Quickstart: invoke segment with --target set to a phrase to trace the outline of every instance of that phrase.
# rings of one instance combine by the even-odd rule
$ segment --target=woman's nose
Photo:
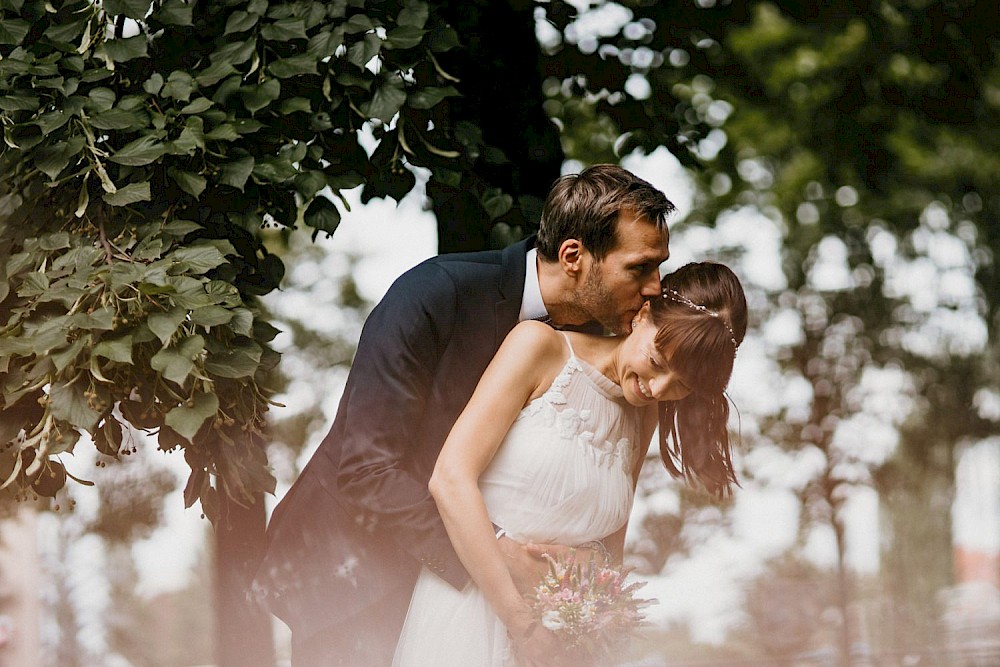
[[[679,376],[672,372],[660,375],[651,379],[649,383],[650,390],[654,397],[660,400],[679,400],[684,397],[689,393],[688,389]]]
[[[670,387],[670,379],[666,376],[660,375],[651,379],[650,383],[650,392],[657,398],[661,398],[666,394]]]

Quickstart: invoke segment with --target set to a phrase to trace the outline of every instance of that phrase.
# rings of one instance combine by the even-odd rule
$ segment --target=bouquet
[[[546,555],[549,565],[549,572],[529,596],[537,622],[564,640],[568,651],[586,656],[596,663],[608,661],[615,651],[644,625],[642,609],[656,600],[637,598],[634,593],[646,582],[626,581],[631,568],[616,568],[610,565],[596,563],[593,556],[584,564],[572,558],[556,558]]]

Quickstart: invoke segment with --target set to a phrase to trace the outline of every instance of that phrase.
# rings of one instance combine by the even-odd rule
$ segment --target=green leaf
[[[316,196],[308,207],[304,215],[304,223],[318,231],[324,232],[328,235],[332,235],[335,232],[341,221],[341,214],[333,202],[325,197],[321,196]]]
[[[228,123],[223,123],[204,135],[207,140],[224,141],[233,141],[239,138],[240,135],[232,124]]]
[[[180,0],[166,0],[160,9],[155,13],[155,17],[164,24],[182,26],[191,26],[193,23],[193,4],[188,4]]]
[[[307,52],[320,59],[331,57],[335,54],[337,49],[343,44],[344,38],[344,30],[342,26],[338,26],[332,30],[324,30],[312,36],[309,41],[307,48]]]
[[[405,49],[412,48],[420,44],[427,31],[413,26],[401,26],[388,31],[385,43],[387,48],[394,49]]]
[[[365,180],[361,175],[353,171],[342,172],[344,173],[332,174],[327,174],[328,186],[335,190],[347,190],[352,189],[360,185],[364,184]]]
[[[401,26],[410,26],[420,29],[424,28],[429,15],[429,8],[426,2],[417,1],[407,2],[403,10],[401,10],[397,18],[397,24]]]
[[[71,116],[61,110],[40,114],[34,122],[41,130],[43,135],[50,134],[64,125],[68,122]]]
[[[183,491],[184,507],[189,508],[193,506],[194,502],[211,490],[209,476],[204,468],[203,467],[193,468]]]
[[[90,336],[81,336],[74,341],[69,347],[49,354],[57,372],[62,372],[71,362],[75,360],[84,347],[90,344]]]
[[[197,74],[195,78],[198,84],[205,87],[214,85],[223,79],[237,72],[237,71],[229,61],[215,61]]]
[[[268,67],[268,71],[274,76],[280,78],[287,78],[298,75],[307,74],[317,74],[317,61],[316,57],[308,53],[274,61]]]
[[[191,312],[191,320],[194,324],[210,328],[216,326],[229,323],[233,318],[233,312],[224,307],[216,305],[211,305],[196,309]]]
[[[52,416],[79,428],[90,431],[94,429],[101,414],[89,405],[82,387],[76,385],[60,382],[53,384],[49,395],[50,401],[50,408]]]
[[[348,50],[347,58],[349,62],[360,68],[365,68],[368,62],[381,51],[382,42],[375,33],[369,33],[364,35],[363,39],[351,45]]]
[[[203,112],[210,108],[214,103],[210,99],[203,97],[199,97],[184,107],[180,111],[181,114],[198,114]]]
[[[304,97],[295,97],[282,101],[279,111],[284,115],[286,115],[297,112],[306,112],[308,113],[312,111],[311,103],[309,99]]]
[[[106,111],[101,112],[91,118],[90,122],[92,126],[98,129],[109,130],[134,130],[142,128],[147,125],[149,118],[147,114],[135,111],[127,111],[120,108],[113,108]]]
[[[205,360],[205,370],[219,377],[232,378],[250,377],[256,372],[259,366],[262,352],[260,347],[254,343],[211,354]]]
[[[38,109],[40,102],[38,97],[27,95],[19,95],[17,96],[4,96],[0,97],[0,109],[11,112],[16,111],[34,111]]]
[[[258,14],[252,14],[245,11],[236,11],[229,15],[223,35],[227,35],[238,32],[244,32],[255,26],[260,17]]]
[[[206,245],[194,245],[180,248],[169,255],[169,259],[176,264],[182,265],[188,271],[198,274],[203,274],[227,262],[225,257],[216,246],[204,244]]]
[[[237,189],[243,191],[246,182],[253,170],[256,162],[252,156],[248,156],[225,164],[221,168],[219,179],[220,184],[228,185]]]
[[[170,410],[165,417],[165,423],[171,428],[186,439],[191,441],[206,421],[215,416],[219,409],[219,399],[214,393],[202,392],[196,392],[189,404],[182,404]]]
[[[95,445],[100,452],[108,456],[117,457],[123,440],[123,433],[120,422],[113,418],[107,418],[101,426],[94,434],[94,439]]]
[[[20,252],[10,256],[5,267],[5,271],[8,278],[16,275],[25,269],[34,266],[34,262],[33,253],[29,252]]]
[[[183,308],[174,308],[165,313],[160,312],[152,313],[148,316],[146,323],[147,327],[156,335],[163,345],[167,343],[187,316],[187,310]]]
[[[162,227],[162,233],[177,237],[182,237],[192,232],[202,229],[202,226],[193,221],[187,220],[173,220]]]
[[[30,26],[29,22],[22,19],[13,19],[5,16],[0,22],[0,44],[15,45],[19,45],[26,36],[30,30]]]
[[[177,347],[160,350],[150,360],[151,367],[162,375],[165,379],[182,385],[194,368],[193,360],[199,356],[204,349],[204,339],[200,334],[186,337]]]
[[[388,123],[404,104],[407,98],[402,81],[394,76],[387,79],[377,88],[370,101],[362,106],[362,110],[371,118],[376,118]]]
[[[164,80],[161,74],[155,71],[143,85],[143,90],[152,95],[158,95],[164,84]]]
[[[40,295],[49,289],[50,283],[47,275],[41,271],[36,271],[25,276],[18,290],[18,295],[24,297],[31,297]]]
[[[169,75],[166,83],[160,93],[162,96],[175,99],[179,101],[187,102],[195,86],[194,79],[186,72],[175,70]]]
[[[483,196],[482,203],[484,210],[489,214],[490,218],[495,220],[511,210],[513,203],[513,198],[509,195],[504,193],[498,189],[490,189],[485,192]]]
[[[23,198],[18,192],[12,192],[0,197],[0,217],[5,217],[10,215],[16,211],[23,203]]]
[[[460,93],[452,86],[445,87],[427,87],[418,89],[408,94],[406,104],[410,107],[418,109],[430,109],[447,97],[460,96]]]
[[[125,62],[137,58],[146,57],[148,44],[145,34],[140,34],[132,37],[126,38],[109,39],[103,43],[103,48],[112,61],[117,62]]]
[[[103,87],[97,87],[89,91],[88,96],[90,103],[86,107],[93,112],[102,112],[110,109],[114,104],[117,97],[114,91],[109,88]]]
[[[116,163],[131,166],[139,166],[149,164],[157,160],[166,153],[167,147],[153,135],[145,135],[127,144],[107,158]]]
[[[304,20],[300,18],[286,18],[264,26],[260,32],[261,36],[265,39],[275,41],[289,41],[295,39],[306,39],[306,28]]]
[[[269,159],[257,161],[253,168],[253,175],[260,179],[278,183],[287,181],[295,176],[298,172],[290,159],[283,157],[277,157]]]
[[[220,47],[210,55],[213,66],[223,64],[238,65],[245,62],[251,58],[255,52],[256,48],[256,36],[249,36],[246,40],[242,41],[237,40]],[[211,71],[211,67],[204,71],[206,72]],[[237,70],[232,69],[233,73]]]
[[[169,144],[174,154],[182,154],[193,155],[196,149],[205,149],[204,121],[198,116],[192,116],[188,120],[179,137]]]
[[[209,295],[214,303],[228,307],[235,307],[242,304],[242,298],[238,289],[232,283],[225,281],[212,279],[204,286],[205,293]],[[236,251],[228,241],[214,240],[211,242],[217,246],[223,254],[228,254],[235,255]],[[228,250],[221,249],[220,244],[225,244],[229,246]]]
[[[39,302],[44,303],[51,302],[60,303],[67,309],[71,308],[81,296],[85,296],[88,292],[82,289],[64,285],[62,286],[50,289],[43,294],[39,296]],[[73,319],[90,317],[81,313],[77,313],[73,315]]]
[[[294,183],[296,190],[304,199],[309,200],[321,190],[327,186],[327,179],[325,174],[319,170],[309,170],[298,174],[294,177]]]
[[[106,12],[111,15],[118,15],[123,14],[128,17],[134,19],[143,19],[147,13],[151,3],[147,0],[105,0],[103,4]]]
[[[183,191],[196,198],[200,196],[207,186],[207,180],[199,174],[174,168],[169,168],[168,173]]]
[[[455,30],[450,25],[433,30],[428,38],[428,47],[435,52],[445,52],[453,48],[458,47],[461,43]]]
[[[116,193],[105,193],[101,198],[107,203],[112,206],[126,206],[141,201],[151,201],[150,182],[146,181],[141,183],[133,183],[117,189]]]
[[[259,85],[245,87],[241,89],[244,100],[244,104],[249,111],[253,113],[267,106],[272,102],[278,99],[281,93],[281,85],[279,79],[270,79]]]
[[[0,359],[6,358],[12,356],[27,356],[33,354],[33,342],[24,338],[18,337],[19,338],[5,337],[0,339]],[[5,400],[12,400],[10,397],[5,394]]]
[[[71,157],[68,151],[69,145],[65,142],[60,142],[49,146],[43,147],[35,150],[33,154],[33,161],[36,167],[54,181],[63,170],[69,163]]]
[[[366,68],[362,68],[359,73],[355,71],[341,71],[335,76],[335,80],[341,85],[346,88],[354,86],[360,87],[366,91],[370,89],[374,80],[374,74]]]
[[[94,346],[91,353],[92,357],[102,357],[115,362],[132,364],[132,357],[133,339],[131,334],[129,334],[118,338],[101,340],[98,344]]]
[[[114,326],[115,311],[109,306],[105,306],[96,309],[91,313],[79,312],[72,315],[69,323],[72,328],[91,330],[112,330]]]
[[[249,309],[243,308],[237,308],[232,311],[234,316],[230,324],[230,328],[237,334],[250,337],[252,333],[253,315]]]
[[[353,14],[344,25],[344,29],[346,33],[352,34],[371,31],[377,27],[370,17],[362,14]]]

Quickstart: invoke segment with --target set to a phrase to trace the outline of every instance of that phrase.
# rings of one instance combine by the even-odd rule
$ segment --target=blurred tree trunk
[[[464,48],[441,54],[442,67],[459,79],[462,95],[449,106],[452,126],[465,121],[481,129],[484,145],[500,149],[502,155],[487,149],[475,161],[473,168],[457,186],[433,177],[427,187],[437,221],[439,252],[473,251],[502,246],[525,235],[537,222],[541,203],[560,171],[564,158],[558,129],[545,112],[540,61],[541,53],[535,33],[534,6],[532,2],[449,2],[440,10],[463,40]],[[532,197],[538,200],[534,218],[506,220],[513,229],[499,233],[494,228],[495,220],[484,216],[478,193],[484,189],[497,188],[514,197]]]
[[[215,547],[216,626],[217,630],[216,660],[219,667],[273,667],[275,652],[270,615],[248,599],[247,591],[265,547],[264,531],[266,519],[263,496],[258,494],[250,506],[240,505],[224,494],[220,494],[220,516],[215,529],[216,542]]]

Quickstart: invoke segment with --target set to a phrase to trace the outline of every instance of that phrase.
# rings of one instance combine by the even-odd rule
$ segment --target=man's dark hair
[[[619,215],[625,210],[639,217],[645,217],[663,231],[667,231],[666,218],[677,209],[666,196],[649,183],[617,165],[602,164],[592,166],[577,174],[566,175],[557,180],[550,191],[543,208],[536,246],[540,256],[549,261],[556,261],[561,243],[567,239],[576,238],[600,262],[617,244],[616,232]]]

